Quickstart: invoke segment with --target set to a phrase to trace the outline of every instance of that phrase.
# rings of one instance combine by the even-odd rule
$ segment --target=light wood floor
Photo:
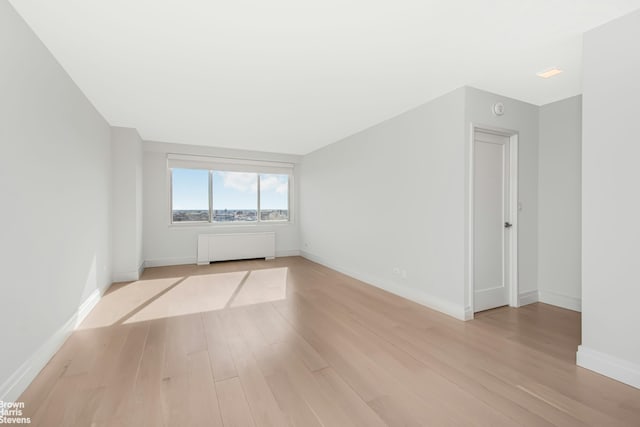
[[[203,267],[185,266],[146,269],[142,281],[112,287],[80,328],[71,337],[21,397],[35,425],[61,426],[307,426],[458,425],[462,426],[543,425],[588,425],[599,426],[640,425],[640,391],[575,366],[575,353],[580,337],[580,314],[543,304],[534,304],[519,309],[501,308],[479,314],[475,321],[460,322],[303,259],[294,257],[268,261],[222,263]]]

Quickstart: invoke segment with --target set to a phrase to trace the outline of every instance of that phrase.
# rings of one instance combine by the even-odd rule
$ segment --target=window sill
[[[265,227],[278,226],[278,227],[294,225],[294,221],[274,221],[252,222],[244,222],[222,223],[198,222],[171,223],[167,226],[170,228],[244,228],[261,228]]]

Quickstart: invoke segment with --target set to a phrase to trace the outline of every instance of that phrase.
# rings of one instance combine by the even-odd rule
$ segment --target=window
[[[234,172],[222,171],[213,171],[213,222],[256,221],[258,217],[257,176],[255,173]]]
[[[288,200],[289,190],[289,176],[276,174],[260,174],[260,217],[261,221],[280,221],[289,219],[289,204]]]
[[[208,222],[210,217],[209,208],[209,172],[205,170],[191,169],[173,169],[172,174],[172,222]]]
[[[171,213],[172,223],[206,222],[211,223],[245,223],[290,221],[290,180],[294,165],[269,162],[246,161],[234,164],[226,159],[205,158],[190,156],[170,155],[168,163],[171,173]]]

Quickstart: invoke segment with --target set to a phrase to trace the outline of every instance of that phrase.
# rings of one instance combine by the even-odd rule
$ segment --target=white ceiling
[[[465,84],[540,105],[581,93],[581,33],[640,7],[640,0],[246,0],[10,0],[15,7],[111,125],[137,128],[144,139],[150,140],[304,154],[359,131]],[[565,73],[548,80],[539,79],[534,73],[555,66],[562,68]]]

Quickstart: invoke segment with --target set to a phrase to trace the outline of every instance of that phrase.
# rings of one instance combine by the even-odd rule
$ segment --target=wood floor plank
[[[81,375],[78,376],[63,376],[56,384],[41,411],[39,411],[32,418],[32,425],[38,426],[57,425],[73,425],[77,417],[78,407],[77,408],[78,398],[78,388],[84,379]]]
[[[78,401],[78,410],[74,424],[68,424],[75,427],[92,426],[97,423],[94,419],[95,414],[101,403],[105,388],[102,387],[86,390],[79,390],[80,398]],[[68,405],[70,403],[66,402],[64,403]],[[140,426],[145,424],[136,424]],[[156,425],[162,425],[161,423]]]
[[[258,306],[262,313],[264,317],[260,317],[260,325],[273,325],[281,331],[281,339],[275,342],[281,343],[286,345],[301,358],[310,371],[314,371],[326,368],[328,364],[312,346],[301,336],[297,332],[275,309],[271,304],[265,304]]]
[[[258,333],[250,328],[242,310],[231,310],[222,318],[228,335],[228,339],[238,374],[240,380],[256,426],[283,426],[288,425],[288,419],[282,412],[270,389],[262,372],[252,353],[252,349],[263,348],[267,345]]]
[[[350,426],[354,425],[347,413],[344,412],[339,402],[335,400],[335,395],[326,392],[318,383],[312,372],[307,368],[295,352],[291,351],[290,347],[286,346],[281,343],[270,345],[267,351],[272,351],[276,354],[279,361],[278,372],[284,374],[294,389],[312,410],[322,425]]]
[[[233,360],[221,320],[216,312],[203,313],[203,319],[207,342],[207,347],[210,358],[210,363],[214,378],[217,381],[230,378],[237,376],[237,372]]]
[[[189,403],[186,399],[189,388],[189,377],[188,373],[183,373],[163,378],[161,388],[162,404],[163,412],[162,417],[168,426],[179,426],[183,424],[189,419],[190,415],[189,410],[190,410]]]
[[[149,324],[149,331],[144,349],[134,390],[135,408],[132,416],[133,424],[143,427],[161,426],[167,424],[164,416],[162,387],[163,383],[163,370],[167,328],[165,319],[159,319]]]
[[[372,400],[378,397],[385,395],[385,391],[380,387],[374,372],[369,371],[359,360],[361,356],[356,353],[352,354],[334,345],[327,340],[327,337],[331,332],[327,330],[326,333],[316,331],[314,327],[306,323],[298,322],[296,328],[310,345],[323,356],[334,369],[338,370],[346,382],[366,401]],[[291,322],[294,323],[298,317],[298,307],[293,307],[283,303],[274,304],[282,315]],[[308,321],[312,323],[321,323],[322,319],[309,315]]]
[[[165,348],[165,360],[163,374],[166,377],[170,377],[188,374],[189,358],[189,354],[205,350],[207,350],[207,343],[204,328],[203,320],[200,314],[192,314],[181,316],[168,318],[167,327],[167,342]]]
[[[235,377],[222,381],[216,382],[216,386],[222,418],[225,427],[254,427],[255,425],[250,409],[239,378]]]
[[[101,354],[107,349],[112,333],[112,328],[100,328],[89,330],[80,330],[74,333],[68,340],[69,349],[73,349],[73,356],[69,361],[69,366],[64,375],[71,376],[90,372],[98,362]]]
[[[85,389],[91,389],[106,386],[109,379],[115,375],[118,368],[118,362],[119,358],[131,329],[131,325],[121,325],[108,327],[110,333],[108,343],[103,351],[98,355],[97,359],[90,369],[88,382]]]
[[[346,384],[333,368],[329,367],[313,372],[319,386],[328,394],[334,395],[336,400],[341,405],[343,410],[350,415],[354,424],[363,427],[381,427],[385,425],[381,418],[362,399],[357,393]]]
[[[26,404],[23,412],[25,417],[30,418],[34,418],[39,411],[43,411],[48,402],[49,396],[63,376],[68,367],[69,361],[58,361],[55,356],[45,367],[18,399],[18,401],[27,402],[31,404]]]
[[[112,375],[105,379],[105,390],[101,400],[100,405],[95,415],[95,419],[100,421],[107,420],[114,418],[126,417],[133,413],[136,407],[135,403],[134,390],[135,383],[138,373],[139,366],[149,329],[149,324],[136,324],[131,327],[115,365]]]
[[[194,426],[222,426],[222,420],[212,373],[210,367],[208,351],[202,351],[188,355],[190,359],[189,381],[188,394],[184,397],[188,403],[188,421],[183,425]]]
[[[270,374],[266,379],[279,405],[286,414],[291,425],[296,426],[300,426],[319,427],[323,425],[306,401],[300,395],[288,378],[286,374],[281,372],[278,372]]]

